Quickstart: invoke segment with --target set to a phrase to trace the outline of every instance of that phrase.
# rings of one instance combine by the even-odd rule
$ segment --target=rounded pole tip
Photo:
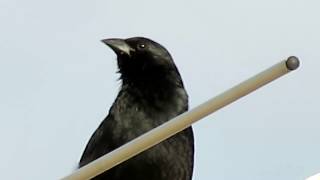
[[[299,59],[298,58],[294,56],[291,56],[287,59],[286,64],[287,68],[290,70],[295,70],[299,67],[300,63]]]

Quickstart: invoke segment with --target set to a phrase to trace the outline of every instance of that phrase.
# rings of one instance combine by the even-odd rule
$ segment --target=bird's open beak
[[[109,46],[117,55],[122,55],[127,54],[125,55],[131,56],[132,51],[134,51],[134,49],[129,46],[125,41],[126,40],[120,39],[106,39],[102,40],[102,42]]]

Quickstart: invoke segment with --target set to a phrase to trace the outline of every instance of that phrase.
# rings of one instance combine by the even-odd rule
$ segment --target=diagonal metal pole
[[[188,127],[193,123],[233,102],[259,88],[299,67],[299,59],[291,55],[287,60],[284,60],[239,84],[226,91],[189,111],[184,113],[157,127],[129,142],[109,153],[88,164],[62,179],[63,180],[84,180],[92,178],[140,153],[179,132]]]

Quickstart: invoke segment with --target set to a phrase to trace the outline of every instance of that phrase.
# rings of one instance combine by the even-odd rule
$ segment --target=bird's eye
[[[145,44],[139,44],[138,47],[142,49],[145,48]]]

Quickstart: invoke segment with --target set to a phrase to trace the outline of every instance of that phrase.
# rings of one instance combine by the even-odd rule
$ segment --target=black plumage
[[[141,37],[135,37],[127,39],[107,39],[102,41],[106,44],[116,53],[120,76],[122,83],[120,91],[107,116],[92,136],[87,145],[79,163],[79,167],[83,166],[129,141],[158,126],[176,116],[188,110],[188,97],[183,85],[182,80],[170,54],[163,46],[149,39]],[[192,128],[189,127],[157,145],[94,178],[94,179],[119,180],[191,180],[193,169],[194,143]]]

